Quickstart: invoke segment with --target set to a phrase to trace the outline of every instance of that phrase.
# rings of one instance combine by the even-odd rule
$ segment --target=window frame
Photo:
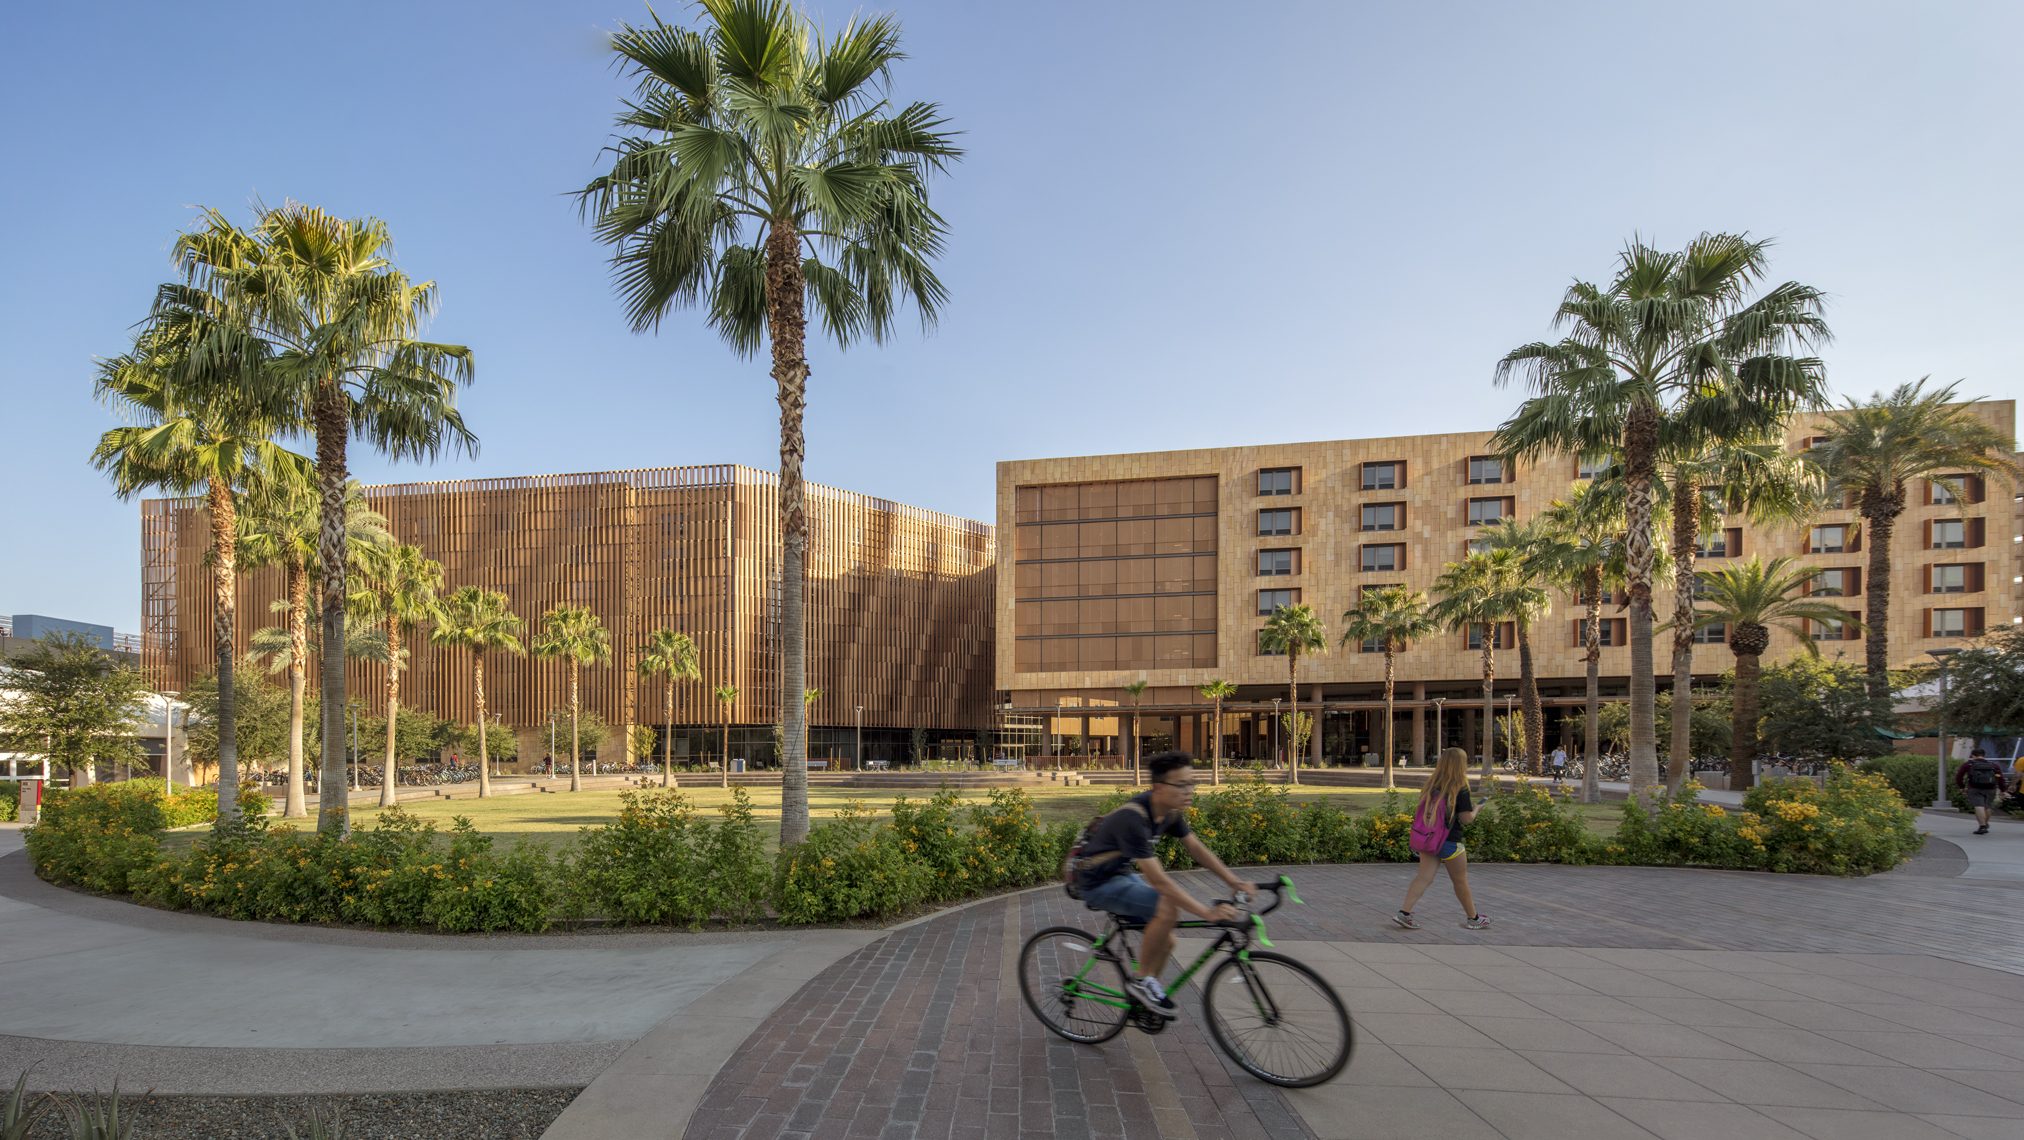
[[[1298,509],[1289,507],[1271,507],[1257,510],[1257,536],[1262,537],[1276,537],[1291,536],[1298,533],[1299,527]],[[1283,516],[1285,520],[1285,530],[1267,529],[1267,516]]]
[[[1492,497],[1472,497],[1467,500],[1466,515],[1466,525],[1471,527],[1495,525],[1509,518],[1515,517],[1515,509],[1506,514],[1506,504],[1510,502],[1510,496],[1496,496]],[[1498,513],[1494,518],[1482,519],[1476,517],[1478,504],[1495,503]]]
[[[1359,573],[1387,573],[1403,571],[1405,564],[1405,543],[1365,543],[1359,545]],[[1390,551],[1392,555],[1392,564],[1387,566],[1374,566],[1370,564],[1370,553],[1380,549]]]
[[[1851,524],[1841,523],[1815,524],[1809,531],[1808,542],[1808,553],[1850,553],[1849,533]],[[1839,531],[1837,546],[1825,546],[1820,543],[1821,532],[1830,530]]]
[[[1268,548],[1259,550],[1256,565],[1257,577],[1282,577],[1295,575],[1298,571],[1297,550],[1292,548]],[[1286,555],[1286,569],[1268,569],[1266,560],[1269,555]]]
[[[1930,522],[1930,538],[1929,549],[1938,550],[1959,550],[1968,549],[1969,525],[1966,519],[1935,519]],[[1940,531],[1941,526],[1951,526],[1959,529],[1958,541],[1941,542]]]
[[[1298,493],[1300,478],[1300,468],[1295,466],[1284,467],[1261,467],[1258,471],[1256,485],[1258,496],[1265,497],[1291,496]],[[1284,490],[1268,487],[1268,477],[1285,475],[1286,485]]]
[[[1402,501],[1386,501],[1382,502],[1361,504],[1359,511],[1359,533],[1395,533],[1405,530],[1405,514],[1406,504]],[[1391,518],[1388,525],[1372,525],[1370,521],[1373,511],[1390,511]]]
[[[1386,461],[1366,461],[1361,464],[1359,470],[1359,480],[1361,491],[1389,491],[1401,489],[1404,484],[1404,462],[1396,459]],[[1380,468],[1389,469],[1391,483],[1378,483],[1373,481],[1373,471]]]
[[[1287,600],[1278,604],[1286,606],[1299,604],[1300,590],[1296,588],[1267,587],[1258,589],[1256,601],[1258,616],[1268,616],[1277,610],[1277,605],[1268,608],[1265,601],[1266,595],[1277,594],[1287,595]]]

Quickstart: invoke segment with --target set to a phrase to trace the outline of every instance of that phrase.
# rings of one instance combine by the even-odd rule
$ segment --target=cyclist
[[[1179,1011],[1158,978],[1173,948],[1175,926],[1182,910],[1208,921],[1236,921],[1240,915],[1230,904],[1204,905],[1165,872],[1153,851],[1158,837],[1176,837],[1196,863],[1221,878],[1241,902],[1249,884],[1239,878],[1191,831],[1185,816],[1196,786],[1191,756],[1181,751],[1155,754],[1146,764],[1152,787],[1103,818],[1093,830],[1076,863],[1078,891],[1086,905],[1146,924],[1140,948],[1138,977],[1127,983],[1135,998],[1154,1012],[1171,1020]]]

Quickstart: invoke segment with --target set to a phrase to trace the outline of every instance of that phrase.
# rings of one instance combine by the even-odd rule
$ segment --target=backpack
[[[1416,811],[1409,838],[1409,848],[1413,853],[1438,855],[1448,838],[1448,828],[1446,824],[1448,801],[1444,798],[1434,801],[1436,805],[1430,819],[1427,804],[1432,797],[1423,796]]]
[[[1082,898],[1078,881],[1080,873],[1101,867],[1122,857],[1123,851],[1112,851],[1084,857],[1082,853],[1108,815],[1100,814],[1093,817],[1077,834],[1063,862],[1060,873],[1065,892],[1072,898]],[[1148,823],[1152,822],[1150,810],[1146,809]],[[1135,806],[1128,802],[1126,808]]]
[[[1985,757],[1969,760],[1966,779],[1969,787],[1978,790],[1992,790],[2001,786],[2001,767]]]

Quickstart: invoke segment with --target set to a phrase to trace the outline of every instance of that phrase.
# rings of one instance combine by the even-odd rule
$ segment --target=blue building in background
[[[12,617],[12,637],[24,641],[33,641],[49,634],[64,633],[80,635],[99,648],[110,651],[115,649],[114,628],[110,626],[30,614],[17,614]]]

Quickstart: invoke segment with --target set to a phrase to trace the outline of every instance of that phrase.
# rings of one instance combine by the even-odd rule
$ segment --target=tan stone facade
[[[1497,516],[1531,519],[1577,480],[1579,463],[1566,456],[1505,470],[1488,458],[1491,432],[1002,462],[998,467],[997,685],[1015,708],[1044,708],[1070,697],[1118,698],[1128,682],[1148,681],[1145,705],[1174,712],[1202,704],[1194,689],[1215,678],[1235,682],[1250,703],[1287,691],[1287,659],[1259,653],[1255,639],[1273,603],[1308,603],[1331,629],[1366,587],[1398,583],[1427,590],[1446,564],[1464,555],[1476,524]],[[2024,616],[2024,563],[2019,557],[2024,511],[2009,484],[1974,481],[1969,503],[1934,502],[1929,487],[1914,488],[1894,541],[1891,652],[1897,662],[1923,660],[1924,652]],[[1816,517],[1822,551],[1813,552],[1813,527],[1765,529],[1731,516],[1703,568],[1737,557],[1793,555],[1824,570],[1848,568],[1847,608],[1860,617],[1868,556],[1854,510],[1834,510]],[[1460,633],[1443,633],[1411,647],[1399,660],[1400,698],[1421,694],[1472,701],[1480,694],[1481,656]],[[1377,697],[1383,655],[1340,645],[1332,633],[1329,652],[1301,662],[1302,692],[1356,705]],[[1584,668],[1577,632],[1580,609],[1558,594],[1533,638],[1539,676],[1549,696],[1579,694]],[[1623,612],[1610,607],[1602,673],[1619,691],[1629,668]],[[1711,642],[1695,649],[1695,673],[1713,676],[1733,663],[1726,645]],[[2015,403],[1991,400],[1978,406],[1993,423],[2014,431]],[[1798,637],[1774,631],[1771,662],[1802,651]],[[1821,650],[1861,659],[1862,642],[1819,641]],[[1499,652],[1500,683],[1517,673],[1516,652]],[[1795,450],[1820,433],[1803,421],[1790,434]],[[1670,589],[1657,598],[1662,621],[1673,609]],[[1193,731],[1183,722],[1174,731],[1183,744]]]

